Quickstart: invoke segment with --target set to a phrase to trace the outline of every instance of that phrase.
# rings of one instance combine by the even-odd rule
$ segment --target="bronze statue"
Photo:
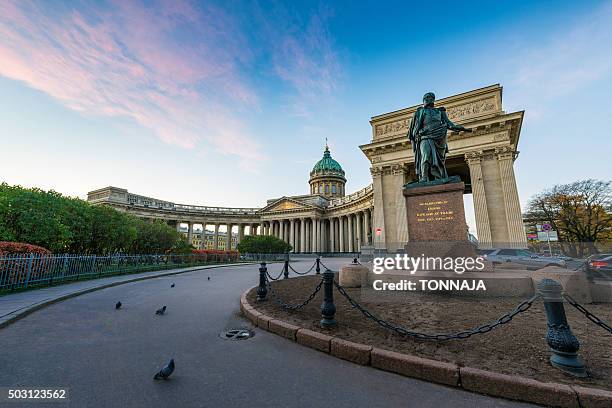
[[[460,181],[457,176],[449,178],[445,165],[446,155],[448,151],[447,138],[447,129],[470,132],[471,130],[455,124],[449,120],[444,107],[434,108],[435,95],[431,92],[424,94],[423,101],[423,106],[418,108],[414,114],[409,128],[408,137],[412,144],[415,160],[415,167],[418,180],[417,183],[428,183],[432,181],[442,183]]]

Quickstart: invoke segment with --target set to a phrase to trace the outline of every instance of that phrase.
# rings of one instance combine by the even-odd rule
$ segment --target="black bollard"
[[[320,274],[320,259],[318,256],[316,259],[316,274]]]
[[[285,253],[284,270],[284,279],[288,279],[289,277],[289,253]]]
[[[335,319],[336,308],[334,303],[333,296],[333,286],[334,274],[331,270],[326,270],[323,274],[323,278],[324,300],[321,306],[321,312],[322,318],[320,324],[323,328],[336,326],[337,323]]]
[[[543,299],[547,318],[547,332],[546,339],[552,353],[550,359],[551,364],[564,372],[577,377],[588,377],[584,363],[577,353],[581,344],[573,334],[567,321],[563,303],[562,290],[562,286],[559,282],[546,278],[541,281],[538,285],[538,290]]]
[[[259,286],[257,292],[257,301],[260,302],[265,301],[267,300],[267,296],[266,275],[267,271],[266,262],[264,261],[265,262],[261,262],[259,270]]]

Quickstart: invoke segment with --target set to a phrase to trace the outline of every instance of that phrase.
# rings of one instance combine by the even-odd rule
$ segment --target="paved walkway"
[[[21,407],[37,406],[72,407],[148,407],[313,407],[518,408],[532,405],[493,398],[397,375],[347,362],[253,327],[240,315],[239,300],[241,293],[258,282],[257,265],[243,265],[191,272],[128,283],[73,297],[41,309],[0,329],[0,393],[5,394],[7,389],[39,388],[68,390],[68,400],[51,403],[5,402],[6,395],[0,395],[0,406]],[[249,340],[233,341],[222,339],[220,334],[229,328],[250,327],[257,334]],[[176,370],[170,381],[153,381],[152,375],[171,358],[176,360]],[[31,297],[30,304],[50,298],[52,291],[38,298],[34,291],[10,296]],[[324,261],[332,270],[348,260],[333,259]],[[271,264],[270,274],[278,275],[283,264]],[[294,265],[300,271],[308,269],[310,263],[305,260]],[[165,316],[156,316],[154,311],[163,305],[168,307]],[[116,301],[123,302],[122,310],[114,310]],[[99,282],[82,282],[82,289]]]
[[[82,281],[20,292],[12,293],[6,295],[0,296],[0,328],[5,326],[16,319],[28,314],[48,304],[93,291],[101,288],[113,286],[123,283],[149,279],[162,276],[174,275],[192,271],[221,267],[235,266],[241,264],[229,264],[225,265],[211,265],[138,273],[114,276],[105,278]]]

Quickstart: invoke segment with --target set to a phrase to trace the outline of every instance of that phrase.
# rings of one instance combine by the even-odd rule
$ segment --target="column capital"
[[[373,178],[381,177],[383,172],[383,167],[381,166],[374,166],[370,168],[370,171]]]
[[[464,157],[468,165],[478,164],[482,161],[484,156],[484,152],[481,150],[474,150],[476,151],[472,151],[465,153]]]
[[[495,153],[497,156],[498,160],[510,160],[508,159],[514,160],[519,152],[516,152],[516,149],[509,145],[504,145],[506,146],[500,146],[495,148]]]

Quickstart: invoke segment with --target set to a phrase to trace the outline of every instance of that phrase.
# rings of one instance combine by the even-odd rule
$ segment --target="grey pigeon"
[[[171,286],[171,288],[174,288],[175,287],[175,283],[172,283]]]
[[[115,308],[116,309],[118,310],[119,309],[122,307],[122,303],[120,301],[116,303]]]
[[[210,281],[210,277],[209,277],[206,279]]]
[[[155,311],[156,315],[163,315],[165,312],[167,307],[164,305],[163,307]]]
[[[169,377],[173,372],[175,368],[175,366],[174,359],[171,359],[167,365],[162,368],[159,372],[155,374],[154,379],[155,380],[161,380],[159,379],[167,380]]]

